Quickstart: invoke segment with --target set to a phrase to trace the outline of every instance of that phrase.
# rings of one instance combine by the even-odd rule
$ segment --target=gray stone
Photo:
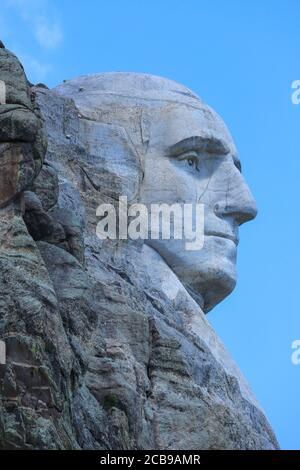
[[[189,90],[169,80],[146,75],[117,73],[89,76],[67,81],[54,90],[38,87],[34,88],[49,138],[45,163],[40,174],[15,203],[9,202],[0,211],[0,335],[7,345],[7,364],[0,367],[0,447],[16,449],[276,449],[278,445],[272,429],[245,379],[211,327],[204,313],[229,294],[235,283],[235,257],[238,226],[255,216],[256,210],[252,196],[240,173],[235,147],[221,119]],[[96,235],[96,208],[102,202],[115,204],[120,194],[127,196],[129,202],[158,202],[189,201],[200,197],[207,209],[206,244],[202,251],[186,253],[181,245],[168,241],[146,242],[100,240]],[[190,136],[198,137],[191,142],[198,145],[199,170],[180,157]],[[24,89],[19,101],[28,99]],[[172,146],[172,156],[165,152]]]
[[[32,189],[40,199],[43,207],[46,212],[53,208],[57,204],[59,192],[59,188],[58,177],[57,173],[50,165],[44,164],[37,178],[33,181]]]
[[[40,112],[26,78],[23,67],[15,56],[3,46],[0,50],[0,81],[2,92],[0,111],[0,207],[4,206],[11,201],[15,199],[22,190],[29,188],[34,178],[40,171],[46,148],[46,137],[43,128],[43,123]]]

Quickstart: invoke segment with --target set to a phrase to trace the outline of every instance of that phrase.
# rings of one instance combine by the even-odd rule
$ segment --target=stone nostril
[[[258,213],[256,206],[252,205],[254,206],[247,208],[247,210],[242,211],[239,217],[240,220],[239,225],[248,222],[252,220],[257,216],[257,211]]]
[[[236,211],[235,218],[239,226],[252,220],[257,216],[257,209],[256,205],[253,204],[252,206],[246,207],[241,208],[239,211]]]

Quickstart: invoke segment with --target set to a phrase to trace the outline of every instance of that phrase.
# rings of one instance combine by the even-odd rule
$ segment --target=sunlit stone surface
[[[48,148],[43,168],[23,187],[10,192],[0,211],[0,337],[6,343],[7,363],[0,366],[1,393],[0,412],[0,444],[2,448],[153,449],[272,449],[277,447],[276,438],[245,380],[210,326],[204,314],[231,292],[236,282],[235,264],[239,225],[253,218],[256,213],[255,203],[243,178],[234,144],[222,120],[189,90],[169,80],[145,75],[116,73],[95,75],[68,81],[51,91],[41,86],[30,89],[40,106],[48,138]],[[205,241],[203,251],[187,253],[181,240],[101,241],[96,235],[96,207],[103,202],[115,204],[119,195],[126,195],[129,202],[202,202],[205,207]],[[5,153],[5,170],[14,159]],[[21,118],[20,129],[31,125]],[[5,144],[11,140],[7,129]]]

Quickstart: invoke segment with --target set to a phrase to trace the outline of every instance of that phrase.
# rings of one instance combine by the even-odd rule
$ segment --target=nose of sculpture
[[[245,180],[239,170],[235,168],[234,173],[228,182],[228,189],[225,200],[218,201],[215,206],[215,214],[222,218],[231,217],[234,222],[239,226],[254,219],[257,214],[257,208],[255,200]]]

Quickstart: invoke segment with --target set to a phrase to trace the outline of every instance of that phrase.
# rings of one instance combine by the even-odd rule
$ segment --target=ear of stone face
[[[4,206],[14,199],[21,191],[30,186],[34,179],[40,171],[46,150],[46,137],[43,128],[43,122],[34,96],[31,91],[23,68],[16,56],[2,46],[0,50],[0,207]]]

